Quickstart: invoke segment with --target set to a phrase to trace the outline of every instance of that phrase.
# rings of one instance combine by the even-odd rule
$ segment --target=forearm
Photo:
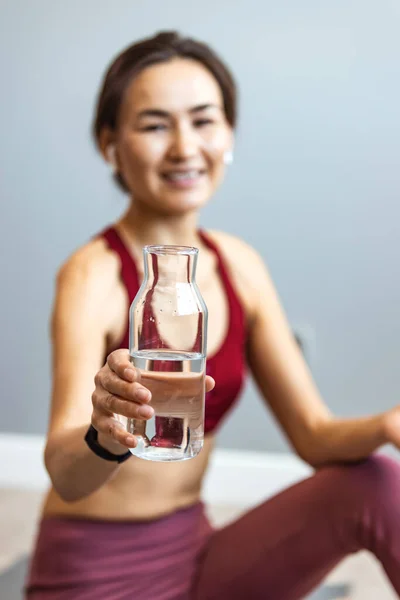
[[[325,464],[337,462],[351,462],[361,460],[367,457],[381,446],[387,442],[384,417],[383,415],[353,419],[339,419],[333,418],[319,425],[310,437],[307,449],[302,457],[313,466],[317,467]]]
[[[119,467],[118,463],[105,460],[95,455],[89,448],[84,440],[89,424],[80,427],[56,432],[49,436],[45,451],[45,464],[54,488],[64,501],[71,502],[79,500],[97,490],[115,474]],[[108,449],[117,453],[122,453],[115,444],[115,449],[109,445]],[[99,435],[99,442],[104,445]]]

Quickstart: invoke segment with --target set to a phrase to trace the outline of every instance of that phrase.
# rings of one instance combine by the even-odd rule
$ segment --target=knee
[[[365,460],[355,464],[333,467],[332,472],[332,483],[334,484],[336,492],[339,494],[349,492],[353,495],[365,497],[373,497],[380,502],[397,499],[400,504],[400,463],[392,458],[378,454],[374,454]]]
[[[362,486],[374,489],[377,494],[400,494],[400,463],[397,461],[387,456],[375,454],[354,468],[357,472],[357,478]]]

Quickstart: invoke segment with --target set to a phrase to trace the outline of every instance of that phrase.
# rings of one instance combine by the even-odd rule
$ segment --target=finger
[[[154,409],[147,404],[143,405],[130,400],[126,400],[114,394],[95,391],[92,396],[92,400],[94,408],[109,415],[116,414],[130,418],[146,420],[154,416]]]
[[[210,392],[215,386],[215,381],[212,377],[208,376],[206,376],[205,381],[205,386],[206,392]]]
[[[99,433],[109,437],[114,441],[124,446],[129,448],[133,448],[137,446],[137,441],[136,437],[131,434],[127,432],[123,425],[117,419],[113,417],[102,417],[93,422],[93,425]]]
[[[151,399],[151,394],[149,390],[138,382],[130,383],[122,379],[112,371],[108,370],[100,371],[96,379],[96,383],[112,394],[119,396],[125,399],[141,403],[148,403]]]
[[[122,379],[124,379],[127,381],[132,382],[140,380],[140,372],[134,367],[130,361],[130,358],[128,350],[122,349],[118,349],[111,353],[107,358],[107,363],[108,367]]]

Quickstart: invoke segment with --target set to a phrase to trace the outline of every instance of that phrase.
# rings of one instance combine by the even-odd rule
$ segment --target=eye
[[[208,118],[202,118],[200,119],[196,119],[194,122],[194,126],[197,127],[201,128],[202,127],[213,124],[214,122],[212,119]]]
[[[142,127],[141,130],[142,131],[146,132],[161,131],[165,130],[168,127],[164,124],[158,123],[160,124],[152,124],[145,126]]]

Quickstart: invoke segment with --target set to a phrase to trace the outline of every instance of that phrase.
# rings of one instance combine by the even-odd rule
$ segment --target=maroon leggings
[[[122,523],[51,518],[42,521],[28,581],[26,598],[34,600],[293,600],[302,598],[314,589],[334,566],[347,555],[362,549],[370,550],[381,563],[400,598],[400,465],[389,458],[375,456],[356,465],[328,467],[265,502],[225,528],[213,531],[206,518],[201,504],[149,523]]]

